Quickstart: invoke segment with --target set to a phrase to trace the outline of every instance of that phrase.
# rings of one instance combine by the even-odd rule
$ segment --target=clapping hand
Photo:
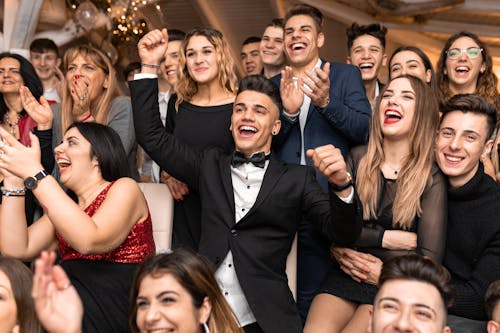
[[[40,96],[40,101],[37,101],[29,89],[25,86],[21,86],[19,91],[20,95],[21,102],[24,109],[28,114],[37,124],[38,130],[47,130],[52,127],[53,113],[48,102],[47,101],[44,96]]]
[[[294,79],[291,67],[287,66],[281,71],[280,92],[283,105],[286,112],[291,115],[298,115],[304,99],[304,94],[301,88],[302,84],[302,79]]]
[[[323,69],[319,68],[315,68],[310,71],[305,71],[303,75],[302,80],[306,87],[300,86],[304,94],[305,94],[311,99],[311,103],[317,107],[324,108],[328,105],[330,100],[329,96],[330,84],[329,76],[330,72],[330,63],[328,62],[324,65]]]
[[[41,156],[39,140],[37,136],[30,132],[29,134],[31,142],[31,147],[26,147],[0,125],[0,135],[3,141],[0,141],[0,168],[22,179],[32,176],[44,168],[43,167],[40,162],[40,154]]]
[[[35,270],[33,284],[32,295],[34,299],[35,309],[40,321],[47,331],[51,333],[80,333],[83,314],[83,306],[76,290],[72,285],[68,277],[64,271],[60,266],[54,266],[55,258],[55,253],[43,251],[40,256],[35,262]]]

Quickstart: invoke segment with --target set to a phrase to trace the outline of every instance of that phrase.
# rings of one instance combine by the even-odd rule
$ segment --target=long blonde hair
[[[393,226],[408,230],[411,226],[416,216],[421,216],[422,211],[420,199],[426,187],[432,184],[431,170],[434,160],[434,152],[433,147],[439,122],[438,104],[437,99],[432,89],[418,78],[406,75],[391,79],[380,96],[382,96],[392,81],[399,79],[408,79],[416,95],[415,109],[408,140],[410,144],[409,153],[404,160],[396,181],[397,187],[395,198],[393,204]],[[382,181],[381,166],[385,159],[383,144],[384,139],[380,122],[380,111],[381,97],[373,114],[367,152],[364,157],[360,160],[357,172],[356,188],[363,207],[363,219],[377,219],[377,206],[380,200]]]
[[[108,57],[103,53],[97,49],[89,45],[83,44],[71,47],[66,51],[63,59],[64,69],[67,72],[69,64],[78,56],[81,56],[102,70],[108,78],[108,83],[107,88],[103,88],[102,92],[95,101],[91,101],[90,107],[90,111],[97,123],[107,125],[108,121],[108,115],[111,101],[118,95],[115,71]],[[67,129],[75,120],[72,113],[74,101],[70,93],[68,84],[65,85],[63,92],[61,107],[61,115],[62,133],[64,133]]]
[[[178,83],[176,88],[177,96],[176,109],[184,100],[189,101],[198,91],[198,84],[189,74],[186,64],[186,48],[192,36],[205,36],[215,49],[216,57],[216,61],[218,68],[218,73],[217,80],[219,85],[225,92],[235,94],[237,89],[237,77],[235,73],[235,62],[229,50],[229,46],[223,37],[222,33],[215,29],[209,28],[193,28],[185,37],[179,61],[178,79]]]

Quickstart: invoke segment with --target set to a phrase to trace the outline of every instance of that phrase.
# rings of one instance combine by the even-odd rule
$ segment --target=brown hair
[[[185,288],[191,296],[194,307],[200,308],[207,296],[212,306],[211,314],[207,323],[211,333],[244,333],[239,327],[237,321],[228,304],[222,295],[214,276],[213,269],[207,259],[199,254],[183,249],[178,249],[171,253],[158,255],[151,258],[141,265],[135,275],[131,290],[131,304],[129,320],[131,329],[133,333],[139,332],[136,320],[137,308],[136,301],[142,281],[147,276],[161,276],[165,274],[171,274],[183,288]]]
[[[380,96],[384,94],[392,81],[403,78],[409,81],[416,94],[415,109],[409,138],[410,146],[408,155],[405,159],[396,181],[397,188],[393,206],[393,226],[409,229],[415,217],[421,215],[422,211],[420,199],[425,189],[430,186],[432,181],[431,170],[434,160],[433,145],[439,122],[438,104],[437,99],[430,87],[418,78],[408,75],[404,75],[393,79],[386,85]],[[380,170],[381,166],[385,159],[383,144],[384,139],[379,119],[381,98],[379,98],[372,118],[367,153],[360,161],[357,171],[356,187],[362,204],[363,212],[363,219],[377,218],[377,207],[381,193],[382,176]]]
[[[118,95],[117,87],[117,83],[115,71],[108,57],[103,53],[94,47],[84,44],[79,44],[68,49],[64,54],[63,61],[65,71],[68,71],[68,65],[78,56],[82,56],[103,71],[108,77],[108,88],[103,88],[102,92],[95,101],[91,101],[90,107],[90,111],[97,123],[107,125],[108,121],[108,115],[111,101]],[[67,129],[75,120],[72,113],[73,107],[73,99],[69,91],[67,83],[62,95],[61,110],[61,115],[62,133],[64,133]]]
[[[488,288],[485,294],[485,308],[488,320],[494,320],[493,315],[495,308],[499,302],[500,300],[500,280],[496,280],[491,283]]]
[[[391,280],[413,280],[428,283],[436,287],[442,298],[445,308],[453,305],[454,291],[451,286],[451,278],[450,274],[446,268],[432,260],[431,258],[415,254],[409,254],[407,255],[399,256],[385,262],[384,263],[378,283],[380,289],[384,283]]]
[[[287,21],[294,16],[303,15],[311,17],[314,21],[317,32],[322,32],[323,24],[324,18],[323,20],[323,15],[319,9],[310,5],[304,4],[299,4],[289,9],[285,15],[283,26],[286,26]]]
[[[218,69],[218,76],[217,78],[219,86],[226,92],[235,94],[238,80],[235,71],[235,62],[229,51],[229,46],[223,37],[222,33],[215,29],[209,28],[193,28],[186,36],[184,40],[183,51],[180,55],[179,64],[180,71],[178,71],[178,83],[176,88],[178,97],[176,103],[176,108],[185,100],[189,101],[198,91],[198,84],[189,74],[186,64],[186,48],[190,39],[194,36],[205,36],[215,50]]]
[[[445,72],[446,67],[447,51],[456,40],[463,37],[467,37],[471,39],[482,49],[481,56],[485,65],[485,69],[483,73],[479,73],[476,86],[476,90],[474,93],[484,98],[491,103],[495,104],[497,108],[500,108],[500,97],[497,90],[497,78],[493,71],[492,59],[487,46],[478,36],[470,32],[462,31],[452,36],[446,41],[439,58],[436,70],[438,87],[445,99],[451,97],[451,92],[449,88],[449,79]]]
[[[6,275],[10,282],[17,309],[17,323],[20,329],[19,333],[39,333],[44,332],[39,322],[35,311],[33,299],[31,295],[33,277],[32,273],[25,264],[16,259],[0,256],[0,270]]]

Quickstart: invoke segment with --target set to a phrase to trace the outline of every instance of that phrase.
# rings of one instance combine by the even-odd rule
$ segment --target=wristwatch
[[[337,184],[330,183],[330,187],[336,192],[340,192],[344,190],[353,185],[352,181],[352,177],[350,173],[348,172],[346,172],[347,181],[344,185],[340,186],[336,185]]]
[[[48,174],[45,170],[42,170],[32,177],[29,177],[24,180],[24,184],[27,190],[34,190],[37,186],[38,182],[45,177],[49,175]]]

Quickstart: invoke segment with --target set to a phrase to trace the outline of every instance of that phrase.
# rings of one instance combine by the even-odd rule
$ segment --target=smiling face
[[[380,289],[375,299],[372,316],[368,331],[371,333],[393,333],[397,332],[418,333],[450,333],[449,328],[444,326],[446,319],[446,313],[444,304],[438,290],[434,286],[429,283],[411,280],[389,280],[384,283]]]
[[[196,83],[207,84],[213,82],[217,77],[219,69],[217,62],[217,57],[215,48],[205,36],[195,35],[190,38],[186,47],[185,55],[186,57],[186,64],[189,74]]]
[[[15,332],[14,328],[17,326],[17,307],[10,280],[4,272],[0,270],[0,332]]]
[[[72,127],[64,134],[63,142],[54,149],[55,157],[56,162],[59,168],[61,182],[70,189],[74,187],[75,182],[79,181],[90,173],[95,168],[99,168],[96,156],[90,158],[91,149],[91,145],[78,130],[79,129]]]
[[[285,51],[290,63],[294,67],[305,67],[306,69],[310,69],[315,65],[319,58],[319,49],[324,45],[324,36],[322,32],[318,32],[314,22],[313,18],[307,15],[296,15],[287,20],[285,27]]]
[[[389,70],[389,75],[390,79],[400,76],[405,74],[414,76],[420,78],[424,82],[429,83],[431,79],[432,73],[430,69],[426,69],[424,64],[422,60],[415,52],[406,50],[397,53],[392,57]]]
[[[271,147],[272,135],[278,133],[281,125],[279,118],[279,110],[273,102],[270,97],[263,93],[247,90],[238,94],[234,103],[233,112],[231,120],[231,129],[237,150],[241,152],[248,157],[257,152],[262,152],[266,153],[270,151]]]
[[[471,59],[466,53],[462,51],[458,58],[452,60],[448,55],[446,58],[446,75],[448,76],[450,88],[454,91],[462,93],[475,93],[476,89],[477,81],[481,71],[484,71],[486,66],[484,62],[482,52],[476,57]],[[457,48],[461,50],[467,50],[469,48],[474,47],[479,48],[479,45],[474,40],[469,37],[460,37],[452,43],[449,49]]]
[[[360,69],[363,81],[371,81],[376,80],[382,66],[385,66],[387,57],[381,44],[380,40],[370,35],[362,35],[355,39],[351,48],[347,62],[359,68]]]
[[[55,67],[60,66],[61,59],[57,55],[55,51],[50,50],[42,53],[30,51],[30,60],[35,69],[37,74],[42,81],[47,81],[55,77]]]
[[[155,275],[147,275],[141,282],[136,302],[137,306],[136,321],[140,333],[154,332],[198,333],[202,332],[201,325],[207,321],[211,311],[211,307],[207,296],[200,308],[196,308],[193,304],[193,299],[187,290],[168,272],[159,276]]]
[[[385,139],[396,140],[407,139],[413,124],[416,102],[416,94],[410,82],[407,78],[396,78],[389,83],[389,85],[381,97],[379,109],[379,118],[381,126],[381,129]]]
[[[74,90],[77,84],[88,84],[88,95],[91,103],[95,102],[97,99],[103,92],[103,88],[108,88],[108,75],[89,57],[85,57],[81,55],[78,55],[67,64],[66,79],[68,83],[68,87]]]
[[[436,141],[436,161],[443,173],[448,176],[449,182],[452,187],[459,187],[465,184],[473,177],[477,170],[481,156],[488,154],[494,142],[488,138],[488,131],[487,116],[480,114],[475,114],[470,112],[464,113],[460,111],[454,111],[447,113],[443,116]]]
[[[274,26],[269,26],[264,31],[260,45],[260,54],[263,64],[267,65],[276,66],[282,66],[284,63],[284,33],[283,28]]]
[[[0,59],[0,92],[4,94],[9,93],[19,94],[19,89],[24,83],[23,79],[20,72],[20,62],[16,59],[8,57],[3,57],[5,58]]]
[[[262,70],[262,61],[260,57],[260,52],[259,50],[260,46],[260,42],[256,42],[243,45],[241,51],[241,61],[246,74],[247,75],[253,75],[260,74]]]
[[[170,86],[174,87],[178,81],[178,77],[180,54],[181,53],[182,41],[177,40],[175,41],[169,41],[164,55],[165,59],[161,65],[161,69],[163,78],[168,82]]]

